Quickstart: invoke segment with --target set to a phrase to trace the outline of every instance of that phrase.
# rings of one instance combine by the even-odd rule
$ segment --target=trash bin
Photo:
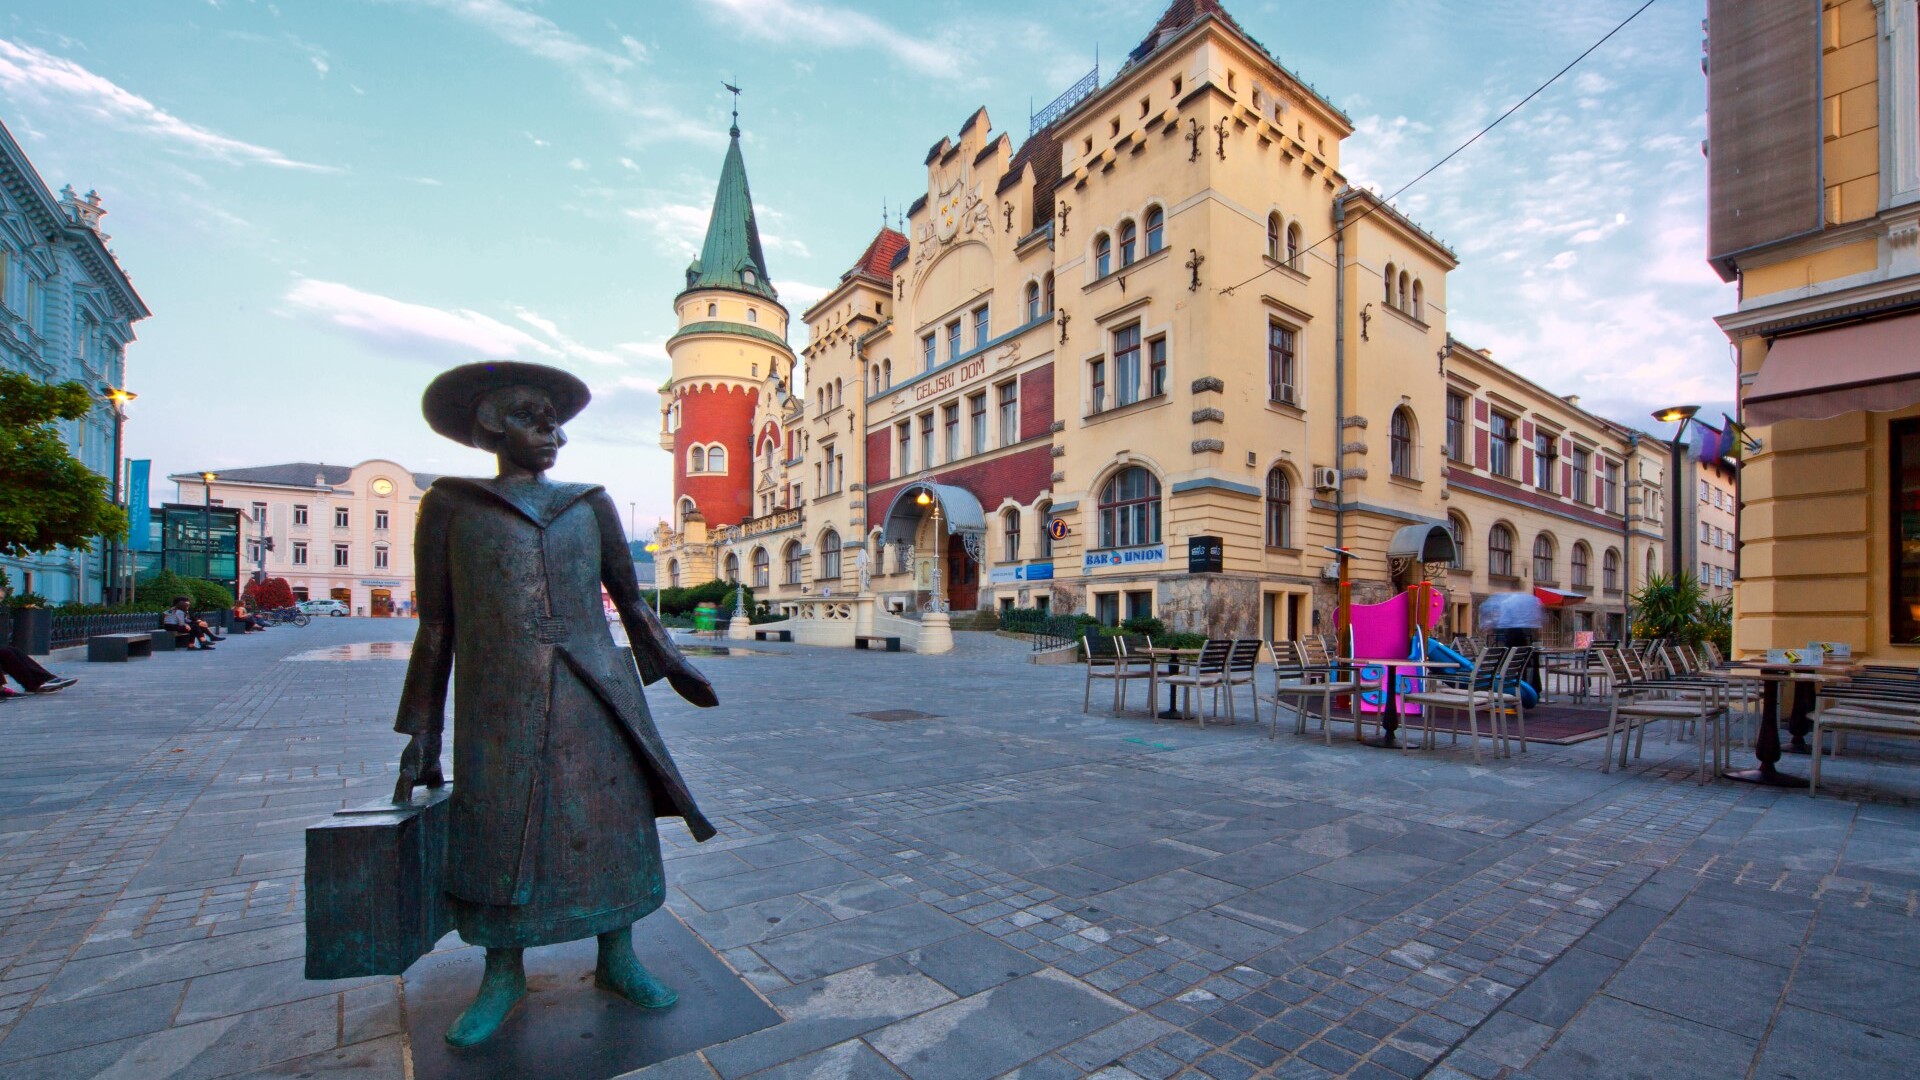
[[[13,610],[11,621],[11,644],[23,652],[32,655],[45,656],[51,652],[51,633],[52,609],[41,607],[22,607]]]
[[[716,607],[712,602],[698,604],[693,614],[693,618],[696,631],[710,633],[715,631],[717,623],[717,612]]]

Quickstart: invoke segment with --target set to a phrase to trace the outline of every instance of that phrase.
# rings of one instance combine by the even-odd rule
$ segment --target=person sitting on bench
[[[16,680],[28,693],[47,694],[58,692],[75,683],[77,679],[58,677],[43,667],[24,652],[9,645],[0,646],[0,671]],[[14,696],[12,691],[0,685],[1,696]],[[4,678],[0,678],[0,683],[4,683]]]
[[[242,627],[242,633],[251,633],[267,629],[266,625],[256,616],[249,611],[243,601],[237,601],[233,607],[232,615],[234,624]]]
[[[173,605],[163,616],[162,625],[173,632],[176,640],[186,639],[188,649],[212,650],[214,641],[224,640],[214,634],[206,622],[194,618],[190,612],[191,596],[176,596]]]

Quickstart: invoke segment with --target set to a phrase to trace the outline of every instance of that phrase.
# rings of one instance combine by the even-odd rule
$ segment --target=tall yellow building
[[[1519,377],[1446,334],[1451,249],[1338,171],[1351,120],[1284,67],[1216,2],[1174,2],[1104,86],[1096,72],[1041,113],[1018,145],[979,109],[926,152],[926,192],[909,206],[905,234],[882,229],[829,294],[806,311],[805,387],[779,380],[759,405],[752,468],[734,479],[753,494],[753,516],[720,529],[680,526],[663,536],[670,580],[736,577],[805,619],[899,628],[888,613],[1032,607],[1091,612],[1109,621],[1151,613],[1180,628],[1285,638],[1333,626],[1332,546],[1354,552],[1357,601],[1379,601],[1426,572],[1453,586],[1456,623],[1470,627],[1474,595],[1536,586],[1565,606],[1564,627],[1618,628],[1625,595],[1659,530],[1637,514],[1641,486],[1658,490],[1661,469],[1636,436]]]
[[[1762,445],[1741,470],[1741,547],[1734,644],[1742,653],[1837,639],[1870,656],[1911,662],[1920,643],[1920,101],[1920,11],[1914,0],[1713,0],[1709,5],[1709,244],[1712,266],[1739,285],[1739,309],[1718,318],[1738,352],[1742,419]]]

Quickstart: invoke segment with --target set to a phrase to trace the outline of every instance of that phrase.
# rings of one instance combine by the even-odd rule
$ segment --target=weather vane
[[[740,87],[723,81],[723,87],[733,95],[731,134],[737,137],[739,133],[738,124],[738,106],[739,96],[742,91]]]

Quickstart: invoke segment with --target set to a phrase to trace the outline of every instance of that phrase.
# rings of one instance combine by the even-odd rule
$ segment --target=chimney
[[[1579,407],[1581,398],[1579,394],[1564,395],[1563,399],[1569,404],[1575,407]]]
[[[74,223],[95,232],[103,243],[111,238],[100,229],[100,220],[106,213],[97,190],[90,190],[84,198],[77,196],[73,186],[69,184],[62,189],[60,205],[67,212]]]

